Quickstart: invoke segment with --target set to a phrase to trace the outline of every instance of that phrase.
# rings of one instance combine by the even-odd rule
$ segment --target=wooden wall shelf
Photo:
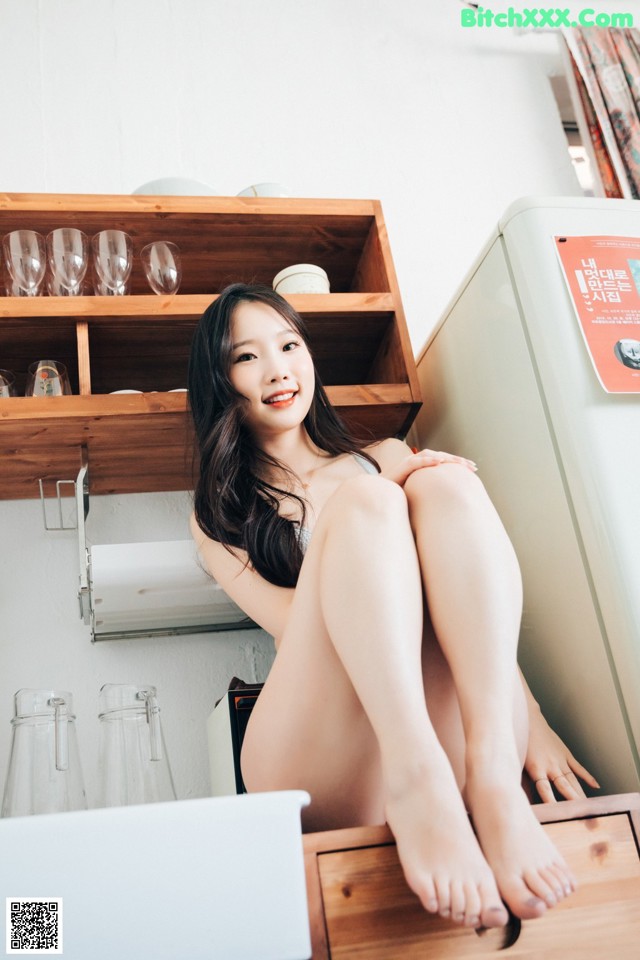
[[[170,392],[185,387],[191,339],[200,315],[227,283],[239,280],[270,283],[277,272],[293,262],[315,262],[329,274],[332,293],[325,295],[300,295],[287,298],[307,321],[316,364],[331,399],[352,425],[377,438],[406,434],[420,405],[417,376],[380,206],[376,201],[59,195],[0,195],[0,236],[20,227],[46,233],[59,226],[77,226],[90,235],[107,228],[123,229],[132,236],[135,256],[130,297],[0,297],[0,367],[14,371],[19,394],[23,392],[28,364],[43,357],[63,361],[69,368],[73,397],[0,399],[0,499],[37,497],[39,476],[46,481],[75,478],[80,462],[80,446],[89,446],[92,493],[113,493],[187,489],[193,484],[191,440],[186,394]],[[137,257],[143,245],[157,239],[173,240],[181,249],[184,275],[179,295],[169,297],[150,295]],[[112,395],[112,390],[139,389],[142,394]]]

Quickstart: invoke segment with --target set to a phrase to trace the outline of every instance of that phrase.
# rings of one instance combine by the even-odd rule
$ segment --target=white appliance
[[[0,820],[0,895],[6,928],[0,944],[5,945],[7,932],[20,931],[16,947],[23,945],[31,925],[10,920],[10,903],[60,901],[62,949],[33,952],[61,953],[68,960],[278,960],[309,960],[311,950],[300,814],[311,798],[303,791],[274,792],[236,797],[211,798],[14,818]],[[32,932],[41,937],[44,925],[39,920]]]
[[[412,432],[412,443],[472,457],[512,539],[523,571],[525,598],[520,651],[521,666],[549,721],[610,794],[640,789],[640,394],[607,394],[597,380],[556,253],[554,236],[593,236],[640,237],[639,202],[582,198],[524,198],[509,207],[417,361],[424,402]]]

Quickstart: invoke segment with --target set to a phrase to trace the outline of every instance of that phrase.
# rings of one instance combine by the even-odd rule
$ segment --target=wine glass
[[[3,250],[5,263],[12,282],[7,286],[7,290],[10,295],[26,296],[34,296],[40,293],[46,270],[45,242],[43,237],[37,232],[30,230],[15,230],[3,237]]]
[[[88,295],[90,291],[86,278],[77,285],[71,288],[65,286],[57,276],[48,274],[46,280],[46,285],[47,293],[51,296],[73,296]]]
[[[166,241],[156,241],[145,246],[142,250],[140,256],[148,283],[154,292],[160,295],[176,293],[179,288],[182,278],[181,259],[179,250],[176,244]]]
[[[106,295],[122,295],[127,293],[127,282],[131,273],[132,265],[132,240],[124,231],[110,229],[102,231],[95,235],[92,240],[92,245],[94,256],[94,261],[97,277],[96,291]]]
[[[68,395],[72,393],[66,366],[58,361],[47,359],[33,362],[28,369],[28,378],[24,396],[36,396],[40,397]]]
[[[48,234],[46,242],[48,260],[51,272],[48,285],[49,293],[55,295],[80,295],[82,291],[82,283],[88,267],[88,238],[81,230],[74,228],[58,228]]]
[[[0,398],[4,398],[18,395],[17,394],[15,383],[15,376],[10,370],[0,369]]]

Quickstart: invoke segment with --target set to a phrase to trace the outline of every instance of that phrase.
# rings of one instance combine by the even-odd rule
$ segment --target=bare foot
[[[480,845],[491,867],[502,898],[516,916],[525,919],[539,917],[575,890],[575,880],[566,863],[538,821],[520,785],[507,775],[500,775],[493,764],[490,776],[476,770],[468,776],[466,794]]]
[[[398,853],[408,885],[417,894],[426,910],[468,926],[498,927],[507,924],[508,917],[490,868],[479,847],[448,761],[431,759],[389,789],[385,810],[387,820],[396,840]]]

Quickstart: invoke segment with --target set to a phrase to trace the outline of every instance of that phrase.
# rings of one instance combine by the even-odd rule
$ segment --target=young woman
[[[573,875],[534,816],[521,785],[523,764],[545,802],[554,800],[552,785],[566,799],[584,795],[575,774],[598,786],[547,725],[517,669],[516,654],[522,602],[520,574],[511,544],[470,460],[427,449],[416,454],[397,438],[359,447],[334,412],[316,375],[301,319],[286,301],[266,287],[237,284],[227,288],[203,315],[193,341],[188,390],[201,458],[192,529],[203,563],[226,592],[275,639],[276,658],[250,719],[242,750],[242,771],[249,791],[305,788],[313,799],[303,818],[306,831],[389,822],[406,878],[426,909],[467,925],[501,926],[509,920],[504,904],[520,918],[538,917],[573,891]]]

